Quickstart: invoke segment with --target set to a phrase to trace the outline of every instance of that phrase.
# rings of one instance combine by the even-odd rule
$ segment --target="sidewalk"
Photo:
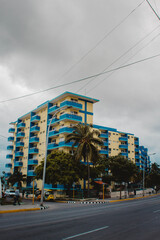
[[[43,209],[48,208],[47,206],[48,204],[50,209],[56,208],[56,207],[53,203],[49,203],[45,202],[44,207],[45,208],[41,207],[39,202],[35,202],[34,205],[33,205],[31,201],[27,201],[25,200],[20,204],[22,205],[0,205],[0,214],[9,213],[19,212],[32,211],[42,210]],[[121,199],[114,198],[106,199],[103,202],[102,198],[100,201],[99,199],[95,200],[83,199],[83,203],[84,202],[89,203],[93,202],[91,203],[98,201],[96,202],[109,203],[113,203],[117,202],[128,201],[140,199],[150,197],[156,196],[160,195],[160,193],[156,193],[158,194],[153,194],[147,195],[143,197],[144,196],[135,196],[131,198]],[[58,202],[61,203],[79,203],[79,205],[82,201],[78,200],[80,201],[57,201],[58,204]]]
[[[34,205],[30,204],[26,203],[28,204],[22,202],[22,204],[20,205],[0,205],[0,214],[6,213],[21,212],[28,211],[32,211],[41,210],[41,208],[39,204],[35,203]]]

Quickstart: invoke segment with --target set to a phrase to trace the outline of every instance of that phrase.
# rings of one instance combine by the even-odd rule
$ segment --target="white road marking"
[[[155,213],[160,212],[160,210],[155,210],[157,211],[152,211]]]
[[[72,239],[77,237],[91,233],[105,229],[109,227],[110,226],[105,226],[103,227],[89,231],[82,233],[71,236],[63,239],[62,240]]]

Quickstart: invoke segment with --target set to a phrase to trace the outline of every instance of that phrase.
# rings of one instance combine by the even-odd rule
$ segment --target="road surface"
[[[69,204],[53,203],[49,209],[35,212],[28,212],[1,214],[0,217],[0,240],[67,240],[71,239],[76,240],[97,240],[101,239],[112,240],[160,240],[160,196],[147,198],[131,201],[127,201],[115,203],[111,203],[95,205]]]

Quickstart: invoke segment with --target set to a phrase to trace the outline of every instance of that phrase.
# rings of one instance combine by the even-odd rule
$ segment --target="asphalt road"
[[[0,214],[0,240],[51,240],[66,240],[70,239],[77,240],[86,240],[90,239],[95,240],[103,239],[110,240],[160,240],[160,196],[156,196],[156,197],[116,203],[112,203],[97,205],[64,204],[58,203],[52,203],[51,208],[45,210],[34,212],[30,212],[6,214]]]

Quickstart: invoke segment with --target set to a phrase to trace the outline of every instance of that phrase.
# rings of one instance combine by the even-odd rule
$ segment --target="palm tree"
[[[22,175],[22,173],[17,170],[15,170],[13,174],[8,178],[7,183],[7,184],[11,183],[12,187],[15,183],[17,183],[19,188],[21,188],[22,184],[22,182],[26,182],[26,175]]]
[[[100,134],[98,130],[93,129],[92,125],[83,124],[79,124],[73,127],[73,132],[67,135],[65,141],[68,142],[73,142],[72,149],[77,145],[77,147],[75,153],[75,158],[80,161],[83,157],[84,161],[87,161],[88,175],[88,198],[89,196],[89,185],[90,173],[90,169],[89,162],[92,162],[94,165],[100,156],[98,148],[98,146],[102,146],[103,144],[103,142],[99,137]]]

